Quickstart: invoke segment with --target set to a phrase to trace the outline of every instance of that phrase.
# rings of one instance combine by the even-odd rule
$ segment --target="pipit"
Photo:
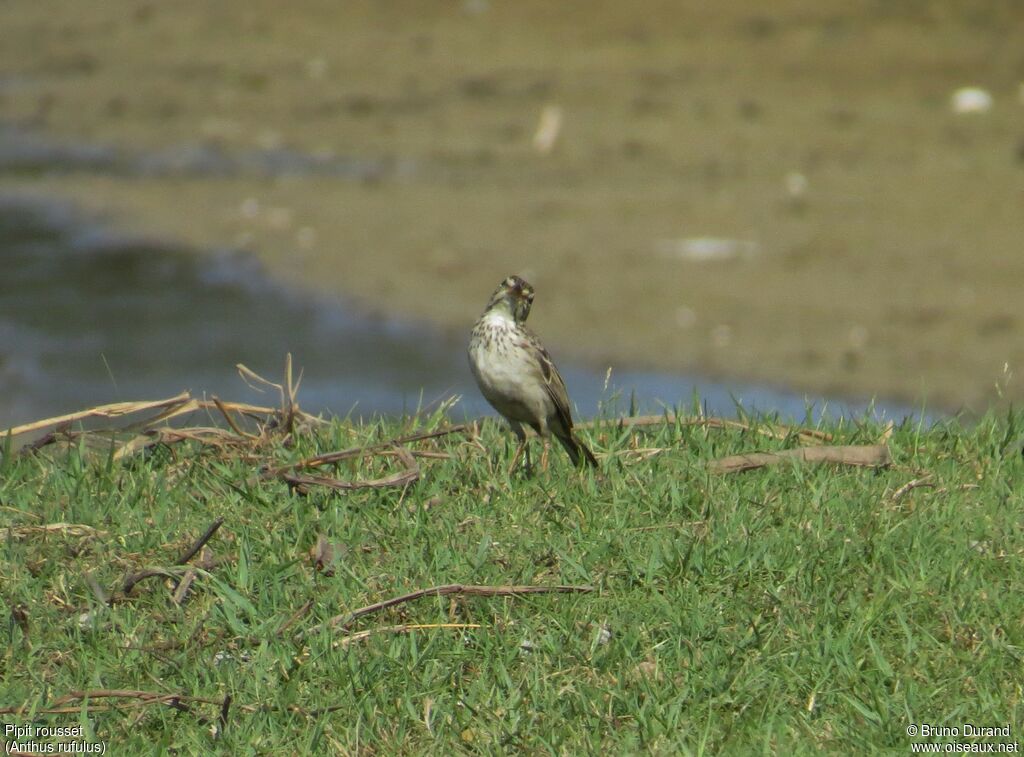
[[[483,314],[473,329],[468,350],[471,370],[484,397],[508,422],[519,440],[519,444],[509,468],[511,474],[526,445],[526,437],[523,424],[530,426],[545,443],[540,466],[546,469],[550,435],[554,435],[566,450],[574,465],[598,466],[594,454],[573,434],[573,425],[566,386],[549,354],[535,334],[525,326],[534,298],[534,291],[531,285],[518,276],[510,276],[501,283],[491,297]]]

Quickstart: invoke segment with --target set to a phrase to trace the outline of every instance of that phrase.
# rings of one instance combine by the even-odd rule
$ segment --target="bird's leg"
[[[549,437],[545,436],[543,439],[543,446],[540,463],[540,467],[542,471],[547,472],[549,460],[550,444]]]
[[[508,475],[511,476],[515,470],[520,457],[523,455],[524,449],[526,450],[526,461],[529,466],[529,453],[527,447],[527,439],[521,425],[517,423],[512,423],[511,426],[518,440],[518,445],[508,469]]]
[[[516,466],[526,447],[526,440],[524,439],[519,441],[511,462],[508,468],[508,475],[511,477],[515,470]],[[527,455],[527,465],[528,463],[528,453]]]

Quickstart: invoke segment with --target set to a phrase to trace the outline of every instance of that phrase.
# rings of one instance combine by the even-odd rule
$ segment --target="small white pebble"
[[[951,106],[953,111],[958,114],[971,114],[988,112],[992,107],[994,103],[992,96],[988,91],[978,87],[964,87],[955,91],[951,97]]]
[[[664,239],[656,241],[655,248],[658,255],[693,262],[712,262],[740,259],[749,260],[760,254],[760,246],[755,241],[712,237],[694,237],[679,239]]]
[[[549,154],[554,147],[561,131],[563,120],[563,112],[561,107],[556,105],[547,105],[542,109],[533,139],[534,150],[543,154]]]

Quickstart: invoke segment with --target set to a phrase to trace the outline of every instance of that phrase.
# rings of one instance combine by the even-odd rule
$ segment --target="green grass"
[[[253,461],[213,448],[179,444],[120,462],[74,449],[3,457],[0,469],[0,579],[6,648],[0,670],[0,707],[25,706],[25,715],[0,715],[0,724],[26,725],[34,711],[75,690],[132,689],[231,700],[226,729],[214,740],[217,704],[190,703],[187,711],[124,700],[93,700],[86,712],[34,716],[39,724],[84,726],[117,753],[175,752],[416,754],[421,753],[771,753],[911,751],[908,724],[1003,726],[1021,739],[1024,626],[1024,414],[1013,412],[963,427],[952,421],[927,429],[907,423],[888,440],[895,464],[886,470],[786,464],[735,475],[710,475],[705,463],[724,454],[795,447],[797,439],[763,436],[764,418],[745,431],[669,424],[628,431],[607,423],[585,433],[604,462],[605,480],[571,470],[561,450],[553,450],[551,471],[511,478],[503,472],[512,451],[509,432],[485,423],[478,445],[458,434],[408,446],[451,453],[448,459],[419,458],[423,478],[408,488],[295,494],[282,482],[257,480]],[[588,584],[594,592],[513,597],[428,597],[363,617],[349,628],[316,633],[297,644],[292,635],[332,616],[417,589],[445,584]],[[200,575],[182,607],[161,578],[142,581],[127,598],[116,594],[126,574],[147,566],[166,566],[218,516],[225,522],[208,544],[219,563]],[[438,416],[358,426],[340,421],[270,452],[281,462],[447,424]],[[396,458],[371,457],[338,466],[339,478],[376,478],[398,469]],[[884,431],[866,421],[829,426],[836,444],[874,443]],[[309,553],[321,533],[338,548],[333,576],[316,571]],[[92,536],[15,529],[61,522],[92,526]],[[102,605],[85,579],[90,573],[117,601]],[[395,624],[478,624],[388,633]],[[928,474],[932,484],[892,497],[899,486]],[[313,608],[283,634],[276,631],[310,600]],[[349,644],[335,643],[349,633],[379,630]]]

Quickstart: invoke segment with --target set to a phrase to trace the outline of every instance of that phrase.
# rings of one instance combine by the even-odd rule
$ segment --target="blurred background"
[[[308,409],[360,414],[411,411],[461,393],[455,414],[485,412],[466,366],[463,345],[496,283],[512,272],[525,276],[538,290],[531,321],[557,359],[581,414],[597,413],[598,403],[689,404],[696,391],[713,412],[732,413],[735,403],[801,418],[807,406],[858,413],[873,397],[886,414],[974,412],[1024,397],[1016,372],[1024,361],[1020,296],[1024,270],[1024,6],[1011,0],[726,2],[559,3],[486,0],[439,2],[174,2],[13,2],[0,7],[0,427],[102,402],[156,398],[185,389],[258,402],[233,371],[239,361],[269,378],[279,378],[287,351],[306,372],[299,400]]]

